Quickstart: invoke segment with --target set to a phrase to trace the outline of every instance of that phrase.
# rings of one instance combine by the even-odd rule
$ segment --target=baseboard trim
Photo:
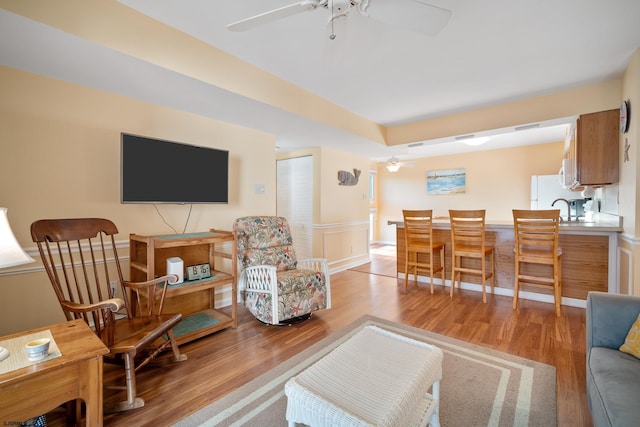
[[[330,268],[330,274],[334,274],[343,271],[351,269],[368,263],[372,261],[370,257],[369,258],[361,259],[352,263],[342,264],[338,267]]]

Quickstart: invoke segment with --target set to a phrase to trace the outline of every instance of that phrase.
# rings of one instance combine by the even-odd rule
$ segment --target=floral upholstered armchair
[[[288,320],[310,315],[313,311],[331,308],[330,291],[330,278],[326,259],[315,259],[297,260],[288,223],[285,218],[272,216],[250,216],[236,219],[233,225],[233,230],[237,237],[239,269],[240,273],[238,286],[240,299],[256,318],[264,323],[273,324],[287,323]]]

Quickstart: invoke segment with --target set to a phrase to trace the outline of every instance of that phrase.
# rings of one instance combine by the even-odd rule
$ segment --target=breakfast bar
[[[560,223],[559,246],[563,249],[562,264],[562,287],[563,305],[583,306],[589,291],[618,292],[616,271],[618,235],[622,230],[622,218],[613,215],[599,214],[593,222],[575,221]],[[486,243],[495,247],[496,255],[496,283],[495,294],[513,296],[515,262],[514,257],[514,233],[512,221],[486,221]],[[451,268],[451,241],[448,217],[435,217],[433,224],[434,240],[445,242],[445,252],[446,284],[449,284]],[[396,225],[397,257],[397,265],[398,277],[404,278],[405,248],[404,225],[402,221],[388,221],[389,225]],[[554,298],[542,290],[531,292],[527,287],[520,295],[524,298],[551,302]],[[463,275],[463,288],[477,290],[481,290],[478,277]],[[542,269],[547,266],[525,266],[533,271]]]

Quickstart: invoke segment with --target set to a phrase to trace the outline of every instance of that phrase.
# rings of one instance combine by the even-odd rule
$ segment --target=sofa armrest
[[[589,292],[587,299],[586,310],[586,340],[587,356],[591,347],[604,347],[618,349],[624,342],[628,331],[640,312],[640,297],[602,292]]]

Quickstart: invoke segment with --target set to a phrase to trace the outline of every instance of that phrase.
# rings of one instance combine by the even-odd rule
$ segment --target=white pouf
[[[290,427],[299,422],[314,427],[357,426],[424,426],[428,424],[439,426],[438,402],[439,398],[439,382],[442,377],[442,349],[375,326],[366,326],[319,361],[285,383],[285,393],[288,397],[286,415]]]

